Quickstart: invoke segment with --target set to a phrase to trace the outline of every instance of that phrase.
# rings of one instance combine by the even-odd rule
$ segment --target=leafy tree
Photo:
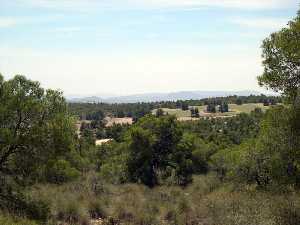
[[[171,160],[173,164],[173,168],[175,172],[175,176],[176,184],[180,185],[181,186],[185,186],[191,182],[192,182],[193,167],[192,154],[192,142],[186,139],[181,139],[176,148],[171,155]]]
[[[135,182],[141,182],[147,186],[152,187],[158,183],[157,178],[155,172],[155,157],[153,149],[154,142],[154,138],[150,132],[139,127],[134,127],[130,132],[129,152],[128,161],[128,172],[130,181]]]
[[[220,105],[219,110],[221,113],[224,113],[229,111],[229,108],[228,103],[224,102],[223,101]]]
[[[242,99],[240,98],[239,97],[236,101],[237,106],[238,105],[242,105],[243,103]]]
[[[207,110],[206,111],[210,113],[216,113],[216,105],[213,103],[209,103],[207,106]]]
[[[274,91],[281,92],[287,96],[292,103],[295,100],[300,84],[300,16],[298,12],[298,16],[293,20],[288,23],[288,27],[281,30],[281,31],[274,33],[269,37],[264,40],[262,45],[263,51],[263,57],[264,73],[258,77],[259,84],[262,86],[273,89]]]
[[[184,185],[191,180],[189,178],[191,167],[191,149],[185,147],[190,145],[181,142],[182,136],[182,131],[179,127],[175,117],[173,116],[165,116],[157,118],[151,115],[148,115],[137,122],[129,131],[127,135],[127,142],[129,146],[128,169],[130,180],[135,182],[139,181],[151,187],[158,184],[160,178],[164,179],[171,175],[169,171],[175,171],[175,177],[180,185]]]
[[[267,100],[264,100],[263,105],[265,106],[269,106],[270,104],[269,100],[265,99]]]
[[[189,109],[189,105],[185,102],[182,102],[181,104],[181,108],[183,111],[187,111]]]
[[[4,81],[1,77],[0,114],[0,150],[0,172],[7,174],[13,173],[22,176],[30,174],[34,169],[38,169],[36,165],[42,165],[48,160],[64,154],[69,151],[74,147],[74,138],[75,132],[73,120],[67,113],[66,103],[60,92],[49,90],[45,90],[41,88],[39,83],[31,81],[22,76],[15,76],[12,80]],[[17,164],[20,158],[22,164]]]
[[[157,108],[155,115],[157,116],[155,117],[160,117],[164,115],[164,113],[163,109],[159,108],[158,110]]]
[[[0,207],[16,207],[26,211],[26,209],[19,204],[25,204],[21,194],[17,194],[23,190],[20,187],[31,184],[36,181],[47,180],[47,173],[51,168],[55,169],[54,162],[68,158],[75,148],[75,131],[74,120],[67,114],[67,106],[61,92],[41,88],[39,83],[27,79],[23,76],[17,75],[13,79],[5,81],[0,75],[0,183]],[[60,169],[61,173],[65,169],[70,169],[72,168],[56,164]],[[75,174],[73,169],[72,176]]]
[[[192,109],[191,107],[191,117],[198,118],[200,117],[199,113],[199,109],[197,107],[193,107]]]
[[[89,129],[85,129],[82,131],[82,135],[81,138],[84,139],[84,140],[87,144],[92,146],[95,145],[95,139],[93,131]]]
[[[123,140],[123,136],[125,132],[129,127],[129,125],[114,124],[110,127],[107,127],[106,130],[106,136],[107,138],[111,138],[118,142],[124,141]]]
[[[97,146],[97,150],[96,159],[97,170],[100,174],[103,179],[114,184],[118,184],[123,183],[128,181],[128,158],[129,153],[128,152],[128,143],[120,143],[114,141]]]

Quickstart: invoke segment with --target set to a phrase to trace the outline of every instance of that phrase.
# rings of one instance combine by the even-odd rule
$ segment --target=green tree
[[[200,117],[199,113],[199,109],[196,107],[192,107],[190,111],[191,111],[191,117],[195,118],[199,118]]]
[[[228,103],[224,102],[223,101],[220,105],[219,110],[221,113],[224,113],[229,111],[229,108]]]
[[[164,113],[163,109],[159,108],[156,110],[155,116],[156,114],[156,117],[160,117],[164,115]]]
[[[209,103],[207,106],[207,112],[212,113],[216,113],[216,105],[213,103]]]
[[[136,127],[130,130],[129,155],[128,158],[128,170],[129,178],[131,182],[140,182],[150,187],[152,187],[157,184],[157,177],[155,173],[155,157],[153,149],[154,141],[154,137],[150,132],[139,127]]]
[[[293,20],[289,22],[287,28],[283,28],[281,31],[274,33],[269,37],[264,40],[262,45],[263,53],[263,57],[264,73],[258,77],[259,84],[268,88],[270,88],[277,92],[281,92],[288,97],[288,98],[292,103],[294,101],[297,95],[298,90],[300,86],[300,40],[300,15],[298,12],[298,16]]]
[[[183,111],[187,111],[189,109],[189,105],[185,102],[182,102],[181,104],[181,108]]]
[[[241,98],[237,98],[236,103],[238,105],[242,105],[243,103],[242,99]]]
[[[172,172],[175,172],[175,179],[177,179],[177,184],[184,185],[190,181],[189,176],[191,175],[190,171],[191,167],[191,149],[188,150],[186,142],[181,142],[182,138],[182,131],[177,122],[175,117],[173,116],[156,117],[152,115],[149,115],[140,119],[129,131],[127,135],[127,142],[129,145],[129,153],[128,168],[130,181],[141,182],[151,187],[159,183],[159,179],[163,180],[171,176]]]
[[[39,83],[27,79],[23,76],[17,75],[13,79],[5,81],[0,75],[0,183],[0,207],[9,207],[15,204],[23,204],[20,195],[16,196],[21,189],[19,187],[32,184],[35,181],[46,180],[46,172],[57,160],[67,158],[68,154],[74,151],[75,145],[75,131],[74,120],[67,114],[67,106],[61,92],[41,88]],[[72,169],[72,176],[76,174]],[[70,167],[63,167],[71,170]],[[60,167],[62,173],[63,166]]]
[[[192,182],[193,167],[193,163],[192,158],[193,158],[192,153],[192,144],[194,144],[187,139],[181,139],[176,148],[171,155],[171,158],[173,169],[175,172],[175,178],[176,184],[180,185],[181,186],[185,186],[191,182]]]

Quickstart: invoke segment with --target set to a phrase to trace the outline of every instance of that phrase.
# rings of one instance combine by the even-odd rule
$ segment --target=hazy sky
[[[74,94],[86,95],[103,93],[124,94],[189,90],[261,90],[257,84],[256,78],[262,71],[260,46],[263,39],[271,33],[285,26],[289,20],[295,17],[299,4],[299,0],[0,0],[0,71],[7,79],[16,74],[23,74],[34,80],[39,80],[45,87],[63,90],[67,95]]]

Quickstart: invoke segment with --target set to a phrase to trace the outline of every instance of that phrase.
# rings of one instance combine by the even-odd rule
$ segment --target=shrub
[[[70,224],[83,224],[81,225],[89,224],[89,217],[87,209],[78,200],[73,197],[68,198],[62,199],[62,201],[57,204],[56,209],[56,215],[55,216],[58,221],[62,221],[66,222]]]
[[[300,202],[296,200],[298,199],[296,195],[295,198],[289,197],[286,198],[281,200],[281,201],[276,204],[275,213],[276,223],[279,225],[299,225],[300,223]]]
[[[46,175],[47,179],[49,182],[58,184],[66,182],[71,181],[79,177],[80,173],[75,168],[71,167],[70,163],[68,161],[64,160],[61,159],[61,160],[56,161],[53,166],[49,166],[49,167],[47,170]]]
[[[90,217],[95,219],[99,218],[103,218],[102,219],[106,217],[106,212],[103,206],[103,203],[98,199],[91,199],[88,205],[88,209]]]

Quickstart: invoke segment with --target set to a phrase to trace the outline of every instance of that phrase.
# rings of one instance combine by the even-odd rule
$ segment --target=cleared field
[[[106,122],[106,127],[110,127],[114,125],[114,124],[127,125],[125,124],[131,125],[133,122],[133,118],[129,117],[119,118],[115,118],[107,117],[105,118]]]
[[[266,111],[269,107],[270,106],[265,106],[261,103],[252,103],[250,104],[237,105],[235,104],[229,104],[229,107],[230,111],[233,111],[237,113],[242,113],[242,112],[246,113],[250,113],[252,111],[256,108],[260,108],[264,111]]]
[[[199,110],[200,117],[231,117],[236,115],[240,113],[249,113],[255,109],[256,108],[260,108],[264,111],[268,109],[269,107],[270,106],[265,106],[261,103],[252,103],[248,104],[239,105],[233,104],[229,104],[229,112],[223,113],[207,113],[206,111],[206,107],[208,106],[196,106]],[[190,120],[191,118],[191,114],[190,110],[184,111],[180,109],[174,109],[162,108],[162,110],[170,115],[174,115],[180,120]],[[157,110],[153,110],[153,114],[155,114]]]
[[[191,113],[190,110],[184,111],[180,109],[174,109],[162,108],[162,109],[164,112],[169,114],[170,115],[175,115],[177,117],[191,117]],[[154,115],[156,113],[156,109],[154,110],[153,111]]]

